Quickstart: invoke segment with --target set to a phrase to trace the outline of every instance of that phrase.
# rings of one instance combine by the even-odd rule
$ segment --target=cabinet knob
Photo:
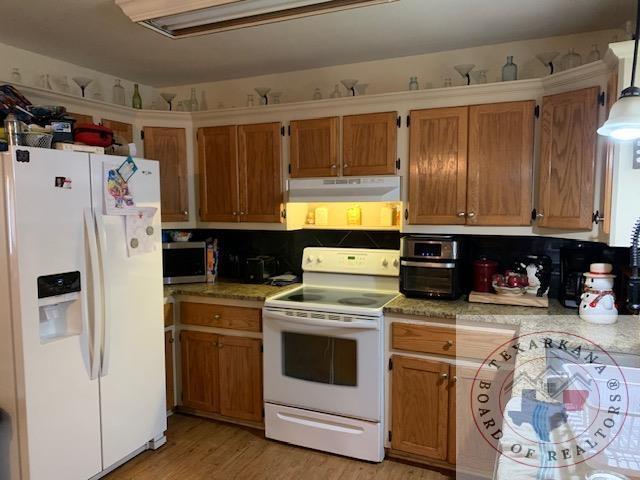
[[[333,169],[337,168],[337,165],[336,164],[332,164],[331,167]]]
[[[172,336],[169,340],[169,343],[174,343],[174,339]]]
[[[350,166],[347,164],[343,164],[343,168],[347,168]]]
[[[605,218],[597,209],[597,211],[593,213],[592,218],[593,223],[597,225],[598,225],[604,221],[606,219]]]
[[[441,379],[445,380],[449,378],[449,375],[446,373],[441,373],[440,376]]]
[[[452,378],[452,382],[455,383],[459,380],[458,379],[457,376],[453,376]]]
[[[445,343],[446,347],[452,347],[454,344],[455,343],[451,340],[447,340]]]
[[[238,215],[242,215],[240,216],[245,215],[246,215],[246,213],[242,211],[238,213],[240,214]]]
[[[212,341],[212,346],[215,347],[219,346],[218,345],[218,343],[214,341],[213,343]]]
[[[465,215],[469,218],[474,218],[476,216],[475,212],[471,211],[473,212],[469,212]]]
[[[215,314],[213,318],[216,320],[219,320],[221,317],[221,315],[219,314]]]
[[[536,214],[536,218],[544,218],[544,212],[537,212]]]
[[[235,211],[233,211],[232,214],[233,216],[237,216],[239,214]]]
[[[184,211],[183,214],[186,216],[188,216],[188,211]]]
[[[457,217],[464,217],[466,216],[466,212],[462,211],[457,213]]]

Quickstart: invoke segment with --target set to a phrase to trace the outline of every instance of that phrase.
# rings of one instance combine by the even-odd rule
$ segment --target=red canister
[[[498,262],[489,259],[485,257],[481,257],[473,262],[473,290],[479,292],[485,292],[489,293],[493,291],[492,286],[492,276],[496,273],[498,266]]]

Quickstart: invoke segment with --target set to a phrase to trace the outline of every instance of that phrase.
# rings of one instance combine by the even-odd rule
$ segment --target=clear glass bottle
[[[11,75],[11,79],[12,83],[16,83],[18,84],[22,83],[22,79],[21,74],[19,68],[13,68],[12,71]]]
[[[597,61],[601,59],[601,55],[599,50],[597,44],[592,44],[592,49],[587,58],[587,63],[591,63]]]
[[[323,98],[322,95],[320,88],[316,88],[313,95],[313,100],[320,100]]]
[[[419,90],[419,84],[417,78],[417,76],[412,76],[411,78],[410,76],[409,89],[411,91]]]
[[[282,94],[282,92],[272,92],[271,95],[271,103],[274,104],[279,104],[281,103],[281,99],[280,98]]]
[[[513,61],[513,56],[507,56],[507,62],[502,68],[502,81],[512,81],[517,80],[517,65]]]
[[[134,84],[134,92],[132,98],[132,107],[135,109],[142,109],[142,99],[139,90],[139,86],[136,82],[136,84]]]
[[[198,101],[196,95],[196,90],[195,88],[191,88],[190,103],[190,111],[197,111],[199,110],[199,106]]]
[[[125,95],[125,90],[121,83],[121,79],[116,79],[113,88],[113,104],[124,106],[126,104]]]
[[[582,56],[575,52],[574,48],[570,48],[567,54],[562,57],[561,61],[562,69],[564,70],[574,68],[582,65]]]
[[[208,110],[208,103],[206,99],[205,93],[203,90],[201,93],[200,109],[204,111]]]
[[[65,93],[69,93],[70,91],[70,87],[67,76],[62,76],[62,77],[59,84],[61,91],[61,92]]]
[[[445,79],[444,77],[444,81],[443,85],[445,88],[453,86],[452,85],[452,79],[450,77],[446,77]]]
[[[342,97],[342,93],[341,92],[338,84],[335,84],[334,90],[331,92],[330,97],[331,98],[340,98]]]
[[[254,95],[250,94],[247,95],[247,100],[246,105],[247,107],[251,107],[255,106],[254,97]]]
[[[185,111],[185,109],[183,101],[178,101],[178,102],[176,106],[176,111]]]

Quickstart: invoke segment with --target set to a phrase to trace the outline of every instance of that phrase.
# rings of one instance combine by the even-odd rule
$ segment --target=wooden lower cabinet
[[[167,411],[171,411],[175,406],[175,394],[174,371],[174,333],[171,329],[165,332],[165,365],[166,387],[166,407]]]
[[[448,449],[449,409],[449,381],[450,367],[448,363],[395,355],[391,357],[393,367],[391,372],[392,384],[392,432],[391,443],[392,449],[411,454],[443,461],[447,459]]]
[[[211,333],[183,330],[181,334],[182,384],[182,405],[199,411],[218,414],[231,418],[255,422],[262,422],[262,339],[220,335]]]

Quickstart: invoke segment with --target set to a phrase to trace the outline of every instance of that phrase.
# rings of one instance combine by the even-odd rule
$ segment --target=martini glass
[[[473,64],[461,64],[459,65],[455,65],[454,67],[459,74],[465,79],[466,79],[467,85],[470,85],[471,80],[470,73],[472,69],[476,66]]]
[[[341,82],[346,89],[351,93],[351,96],[356,96],[356,93],[355,86],[358,82],[358,80],[356,79],[345,79],[341,80]]]
[[[78,85],[81,90],[83,99],[85,96],[85,90],[87,86],[91,83],[92,83],[93,79],[85,77],[73,77],[73,81]]]
[[[160,95],[168,104],[169,108],[169,111],[172,111],[172,100],[176,97],[176,93],[171,93],[161,92]]]
[[[254,89],[257,92],[261,99],[260,98],[260,103],[263,105],[268,105],[269,101],[268,96],[268,94],[271,90],[271,88],[263,87],[258,87]]]
[[[549,74],[554,74],[554,68],[553,61],[559,54],[559,52],[542,52],[544,53],[537,54],[536,57],[539,61],[549,68]]]

